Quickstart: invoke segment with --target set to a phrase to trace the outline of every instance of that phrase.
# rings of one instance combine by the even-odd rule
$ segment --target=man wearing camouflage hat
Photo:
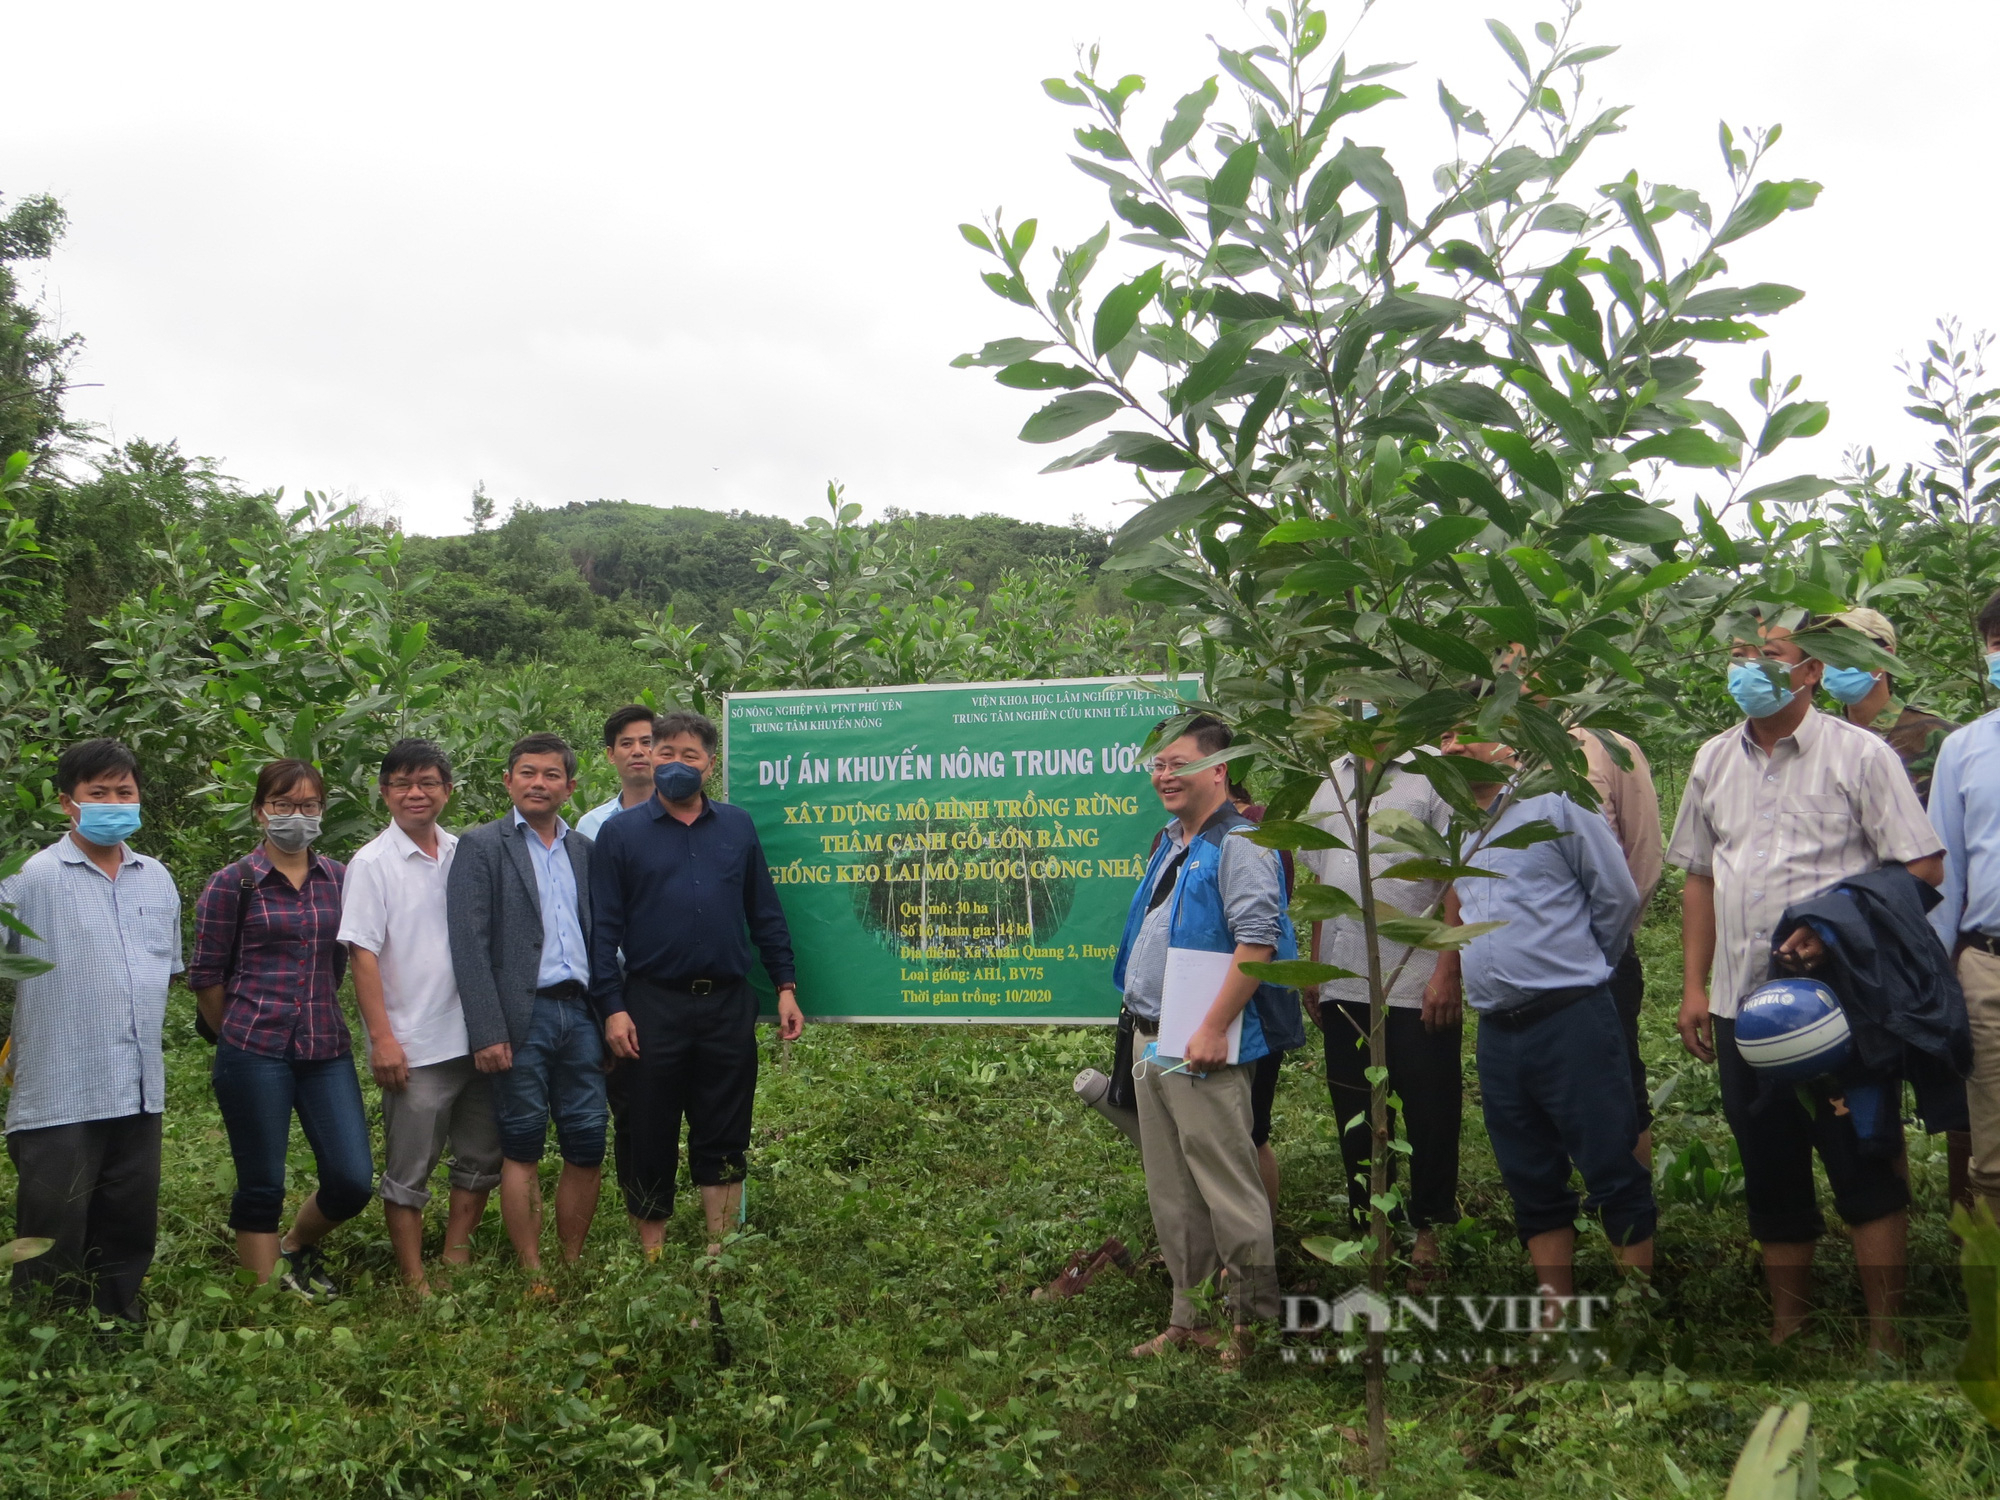
[[[1895,697],[1893,677],[1887,672],[1856,668],[1829,668],[1823,681],[1829,693],[1842,703],[1845,717],[1855,725],[1873,730],[1898,754],[1920,797],[1926,804],[1938,746],[1959,725]],[[1832,622],[1851,628],[1894,656],[1897,646],[1896,627],[1876,609],[1856,608],[1829,616]]]
[[[1886,671],[1827,667],[1823,681],[1828,693],[1842,703],[1845,717],[1855,725],[1871,729],[1897,753],[1921,801],[1928,807],[1933,771],[1943,739],[1961,726],[1895,697],[1892,675]],[[1969,1130],[1947,1130],[1948,1201],[1971,1205],[1970,1175],[1971,1139]],[[1830,620],[1860,633],[1894,656],[1898,646],[1894,624],[1876,610],[1860,607],[1832,615]]]

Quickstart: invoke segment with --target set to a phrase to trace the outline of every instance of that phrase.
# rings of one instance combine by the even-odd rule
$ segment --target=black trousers
[[[1909,1206],[1908,1185],[1897,1172],[1895,1157],[1864,1152],[1850,1116],[1835,1111],[1824,1080],[1805,1087],[1815,1106],[1809,1114],[1792,1086],[1777,1087],[1761,1098],[1757,1072],[1743,1058],[1736,1043],[1733,1020],[1715,1018],[1713,1026],[1723,1108],[1742,1160],[1748,1227],[1753,1238],[1765,1243],[1805,1243],[1823,1236],[1826,1226],[1819,1206],[1811,1159],[1816,1151],[1825,1168],[1837,1211],[1849,1226],[1863,1225]]]
[[[1423,1027],[1419,1009],[1391,1006],[1385,1016],[1388,1084],[1403,1102],[1402,1130],[1411,1148],[1407,1219],[1417,1229],[1456,1222],[1463,1083],[1461,1070],[1462,1024],[1434,1034]],[[1366,1078],[1368,1006],[1359,1002],[1337,1002],[1323,1007],[1325,1056],[1329,1090],[1338,1122],[1359,1121],[1340,1136],[1352,1214],[1358,1219],[1370,1212],[1368,1181],[1372,1137],[1366,1120],[1370,1089]],[[1395,1180],[1397,1152],[1389,1153],[1389,1180]],[[1398,1125],[1393,1110],[1388,1124],[1392,1137]]]
[[[1644,973],[1635,943],[1630,940],[1608,983],[1620,1023],[1624,1032],[1639,1132],[1650,1130],[1653,1119],[1645,1069],[1639,1046],[1638,1031],[1639,1016],[1644,996]]]
[[[1273,1110],[1284,1054],[1276,1052],[1270,1052],[1256,1062],[1252,1080],[1252,1126],[1251,1137],[1253,1144],[1260,1147],[1267,1144],[1271,1135]]]
[[[630,1215],[647,1221],[668,1218],[674,1205],[681,1125],[686,1118],[691,1176],[698,1186],[738,1183],[746,1174],[758,1060],[755,1031],[759,1003],[748,982],[740,980],[703,996],[677,992],[635,976],[626,981],[624,996],[638,1035],[639,1058],[624,1065],[630,1071],[619,1169]]]
[[[61,1301],[92,1305],[102,1316],[144,1320],[140,1289],[155,1254],[161,1174],[162,1115],[140,1114],[9,1133],[6,1146],[18,1174],[17,1236],[51,1238],[55,1244],[45,1255],[16,1264],[13,1274],[15,1292],[43,1287]]]

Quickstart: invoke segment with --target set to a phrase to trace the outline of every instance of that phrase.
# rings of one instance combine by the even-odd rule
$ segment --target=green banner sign
[[[1194,697],[1200,679],[1112,678],[734,694],[726,698],[723,753],[728,800],[753,814],[786,912],[798,962],[801,1008],[815,1020],[1089,1023],[1115,1020],[1119,999],[1109,975],[1133,891],[1164,815],[1140,762],[1140,746],[1177,697]]]

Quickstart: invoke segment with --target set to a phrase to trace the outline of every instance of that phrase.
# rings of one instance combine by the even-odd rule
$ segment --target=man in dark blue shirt
[[[702,788],[718,747],[716,726],[699,714],[676,711],[656,721],[655,798],[612,817],[600,830],[591,861],[591,974],[607,1046],[633,1068],[626,1131],[633,1151],[629,1171],[622,1173],[628,1208],[649,1259],[658,1254],[673,1207],[681,1121],[687,1118],[690,1171],[700,1190],[713,1254],[737,1221],[746,1166],[758,1062],[755,1028],[759,1002],[748,981],[753,941],[778,992],[780,1037],[790,1041],[803,1031],[789,932],[754,824],[742,809],[709,801]]]

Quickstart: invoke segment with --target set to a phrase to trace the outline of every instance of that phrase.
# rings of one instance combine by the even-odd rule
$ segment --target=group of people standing
[[[400,1273],[413,1290],[428,1291],[423,1217],[434,1172],[448,1158],[449,1200],[441,1260],[461,1265],[495,1186],[507,1240],[542,1292],[540,1168],[552,1123],[560,1156],[554,1220],[563,1259],[582,1255],[614,1123],[618,1180],[641,1247],[657,1257],[673,1210],[683,1118],[712,1253],[737,1222],[757,1074],[755,956],[778,988],[780,1036],[801,1031],[789,934],[750,818],[704,794],[718,733],[704,716],[631,705],[610,716],[603,738],[622,790],[571,827],[561,814],[578,780],[576,752],[555,734],[529,734],[511,747],[503,780],[511,811],[458,836],[439,826],[455,789],[450,758],[435,742],[406,738],[386,751],[377,783],[390,823],[345,865],[316,851],[327,797],[319,769],[288,758],[263,767],[251,798],[259,845],[209,878],[196,905],[194,954],[185,969],[202,1035],[216,1045],[211,1080],[237,1172],[229,1219],[242,1265],[314,1299],[338,1295],[320,1250],[325,1237],[379,1195]],[[124,842],[142,825],[143,781],[136,757],[115,740],[72,745],[58,760],[58,789],[72,828],[0,887],[0,897],[34,935],[9,945],[54,966],[17,986],[6,1133],[19,1181],[17,1234],[52,1239],[51,1252],[16,1265],[16,1281],[89,1303],[106,1319],[139,1321],[157,1230],[165,1088],[162,1035],[169,981],[183,970],[179,895],[165,866]],[[338,989],[350,968],[383,1120],[379,1172]],[[315,1157],[316,1184],[281,1235],[292,1117]]]
[[[1926,1116],[1949,1136],[1950,1198],[1981,1194],[2000,1210],[2000,710],[1964,729],[1897,699],[1888,672],[1830,667],[1775,621],[1733,646],[1726,682],[1745,719],[1700,747],[1664,850],[1658,798],[1643,751],[1621,735],[1574,731],[1599,807],[1590,812],[1563,794],[1518,795],[1515,754],[1503,745],[1451,738],[1443,748],[1491,767],[1468,778],[1489,819],[1469,857],[1497,878],[1379,880],[1365,893],[1351,846],[1299,853],[1319,882],[1402,913],[1500,925],[1444,952],[1380,941],[1389,1090],[1397,1096],[1407,1176],[1397,1215],[1409,1229],[1412,1292],[1440,1275],[1438,1229],[1457,1220],[1464,1006],[1478,1017],[1476,1060],[1484,1121],[1524,1248],[1542,1287],[1569,1296],[1579,1212],[1596,1215],[1620,1263],[1650,1270],[1655,1226],[1650,1103],[1637,1029],[1645,979],[1633,938],[1667,862],[1685,870],[1683,996],[1676,1027],[1689,1055],[1718,1069],[1724,1115],[1739,1147],[1750,1233],[1760,1243],[1777,1343],[1792,1337],[1808,1317],[1813,1246],[1826,1232],[1811,1165],[1820,1157],[1859,1266],[1872,1349],[1897,1352],[1911,1198],[1898,1108],[1864,1140],[1835,1078],[1798,1088],[1762,1086],[1734,1036],[1739,1005],[1772,976],[1827,972],[1828,943],[1802,910],[1844,883],[1882,870],[1917,890],[1910,911],[1938,901],[1919,939],[1957,972],[1969,1014],[1973,1061],[1965,1095]],[[1179,1060],[1154,1056],[1172,949],[1231,951],[1239,964],[1292,956],[1296,946],[1278,857],[1243,838],[1252,820],[1227,797],[1227,765],[1196,766],[1230,745],[1225,724],[1198,718],[1149,767],[1171,823],[1136,891],[1116,973],[1139,1054],[1132,1067],[1149,1199],[1175,1295],[1167,1329],[1131,1352],[1144,1357],[1193,1343],[1239,1358],[1251,1325],[1277,1313],[1274,1242],[1253,1135],[1253,1079],[1286,1044],[1283,993],[1232,970]],[[1370,1212],[1368,980],[1351,976],[1306,991],[1304,1005],[1320,1027],[1355,1225]],[[1357,787],[1370,777],[1373,804],[1449,833],[1452,809],[1412,765],[1345,759],[1304,814],[1348,842]],[[1360,977],[1370,968],[1360,919],[1344,917],[1314,926],[1313,956]],[[1894,655],[1895,627],[1875,610],[1856,609],[1800,627],[1855,632]],[[1976,622],[1993,683],[2000,689],[2000,594]],[[1202,1288],[1218,1293],[1230,1325],[1220,1331]],[[1241,1016],[1241,1038],[1233,1056],[1225,1035]],[[1839,711],[1813,706],[1823,687]]]
[[[435,1169],[449,1157],[444,1262],[462,1264],[493,1188],[514,1254],[541,1269],[540,1167],[552,1123],[560,1158],[554,1225],[566,1261],[584,1253],[610,1136],[619,1187],[642,1248],[657,1256],[674,1204],[682,1120],[712,1252],[739,1216],[757,1069],[752,965],[759,955],[778,992],[780,1036],[801,1031],[790,937],[753,823],[703,792],[718,734],[703,716],[628,706],[609,717],[603,740],[621,792],[569,827],[576,753],[554,734],[527,735],[507,756],[508,814],[456,837],[439,825],[455,791],[447,753],[424,739],[390,746],[377,781],[390,823],[345,865],[315,851],[327,794],[320,771],[304,760],[275,760],[258,777],[251,807],[262,841],[209,879],[196,907],[191,984],[238,1178],[229,1217],[243,1266],[317,1298],[337,1293],[318,1247],[379,1195],[403,1279],[425,1290],[424,1214]],[[1781,1343],[1807,1316],[1814,1243],[1825,1234],[1811,1167],[1817,1153],[1856,1251],[1876,1349],[1896,1349],[1910,1194],[1897,1114],[1864,1142],[1836,1084],[1761,1088],[1734,1032],[1740,1004],[1773,974],[1820,970],[1829,948],[1800,907],[1877,870],[1922,887],[1943,965],[1954,966],[1971,1016],[1970,1103],[1950,1112],[1952,1188],[2000,1202],[2000,710],[1963,730],[1896,700],[1887,673],[1828,667],[1774,622],[1734,645],[1727,686],[1746,719],[1700,747],[1663,852],[1658,799],[1641,749],[1621,736],[1575,731],[1599,807],[1517,791],[1514,753],[1498,744],[1448,740],[1489,819],[1471,855],[1497,878],[1361,880],[1351,847],[1301,851],[1319,882],[1408,913],[1494,926],[1443,952],[1383,941],[1388,1086],[1400,1098],[1413,1283],[1438,1274],[1438,1228],[1457,1219],[1464,1007],[1478,1016],[1476,1058],[1485,1125],[1537,1281],[1567,1296],[1579,1211],[1596,1213],[1620,1262],[1650,1268],[1656,1219],[1635,930],[1668,862],[1684,869],[1682,1043],[1718,1073]],[[1196,717],[1148,766],[1168,821],[1137,886],[1111,978],[1122,995],[1119,1089],[1135,1117],[1156,1235],[1175,1290],[1168,1326],[1134,1355],[1199,1344],[1241,1359],[1252,1325],[1276,1316],[1275,1163],[1266,1144],[1277,1057],[1305,1043],[1300,996],[1242,967],[1297,957],[1288,864],[1246,837],[1255,813],[1230,796],[1223,722]],[[165,1086],[161,1039],[169,980],[182,971],[180,902],[168,870],[124,842],[142,823],[141,768],[124,745],[94,739],[62,754],[57,782],[71,829],[0,888],[30,937],[9,944],[55,966],[18,984],[6,1132],[19,1180],[18,1234],[51,1238],[52,1253],[16,1266],[17,1281],[54,1284],[114,1319],[138,1319],[156,1234]],[[1310,990],[1357,1221],[1369,1209],[1368,984],[1350,976]],[[1346,759],[1305,815],[1339,833],[1365,776],[1374,806],[1448,833],[1452,810],[1412,765]],[[379,1170],[337,991],[350,968],[383,1119]],[[1370,968],[1358,919],[1316,924],[1310,951],[1353,975]],[[291,1118],[314,1153],[318,1182],[280,1234]],[[1169,1056],[1159,1045],[1169,997],[1201,975],[1199,1022]],[[1857,609],[1810,626],[1857,632],[1894,654],[1893,625]],[[1976,624],[2000,689],[2000,594]]]

